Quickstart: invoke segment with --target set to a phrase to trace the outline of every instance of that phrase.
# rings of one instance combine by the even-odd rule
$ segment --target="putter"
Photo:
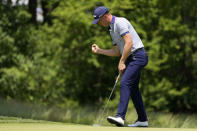
[[[117,77],[114,85],[111,92],[107,102],[102,112],[102,113],[99,118],[97,124],[93,124],[93,126],[98,126],[96,127],[100,126],[101,121],[102,121],[105,110],[106,109],[112,95],[118,81],[120,77],[120,72],[119,75]]]

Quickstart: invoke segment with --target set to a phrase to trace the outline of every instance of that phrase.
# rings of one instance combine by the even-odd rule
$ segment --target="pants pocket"
[[[133,64],[135,64],[143,66],[143,67],[147,65],[148,63],[148,57],[146,53],[138,53],[140,54],[135,54],[133,60]]]

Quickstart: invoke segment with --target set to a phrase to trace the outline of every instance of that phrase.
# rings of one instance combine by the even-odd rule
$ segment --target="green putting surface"
[[[82,125],[63,124],[61,123],[1,123],[0,126],[0,131],[197,131],[197,129],[178,128],[139,128],[121,127],[111,127],[103,126],[97,127]]]

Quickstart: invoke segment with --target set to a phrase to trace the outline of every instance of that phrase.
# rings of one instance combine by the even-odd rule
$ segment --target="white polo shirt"
[[[110,29],[109,29],[112,40],[112,44],[118,46],[121,54],[123,53],[124,46],[125,44],[123,39],[122,38],[125,34],[129,33],[131,36],[131,38],[133,45],[131,49],[131,53],[129,54],[132,54],[136,49],[144,47],[144,46],[140,38],[135,30],[131,24],[128,20],[122,17],[118,17],[112,16],[112,20],[110,25]]]

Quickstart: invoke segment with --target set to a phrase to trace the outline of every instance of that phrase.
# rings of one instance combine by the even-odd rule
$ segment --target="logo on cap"
[[[104,6],[99,6],[101,7],[98,7],[95,9],[93,17],[94,17],[94,22],[93,20],[92,24],[96,24],[102,16],[103,16],[110,11],[109,10],[109,9]]]

